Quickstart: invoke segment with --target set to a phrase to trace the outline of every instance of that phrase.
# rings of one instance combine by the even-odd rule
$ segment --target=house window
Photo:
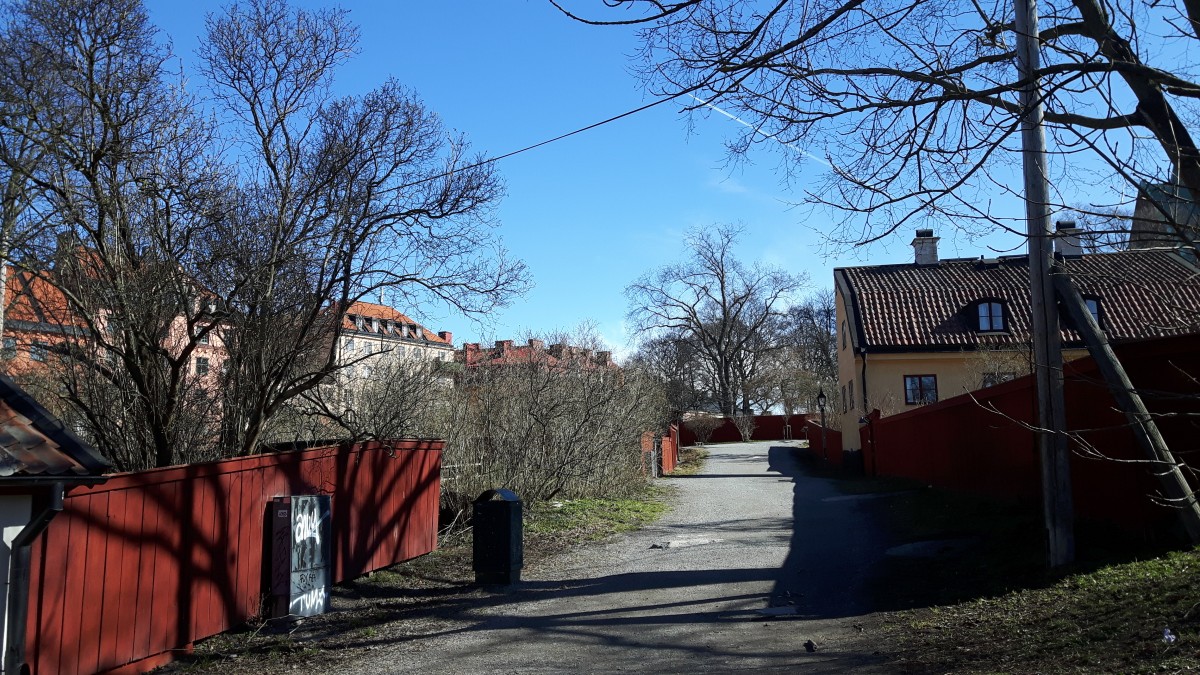
[[[1003,303],[995,301],[987,301],[978,303],[978,330],[981,332],[992,332],[1005,331],[1004,308]]]
[[[1101,325],[1100,302],[1099,298],[1088,297],[1084,299],[1086,308],[1098,325]]]
[[[355,340],[351,338],[345,341],[345,345],[344,352],[353,352],[356,346],[355,344]]]
[[[205,357],[197,357],[195,360],[195,371],[197,376],[204,376],[208,374],[210,366],[209,358]]]
[[[3,347],[0,351],[0,357],[7,359],[11,359],[15,357],[17,353],[17,346],[16,339],[11,337],[7,337],[3,339]]]
[[[848,405],[850,410],[854,410],[856,406],[855,404],[854,391],[854,382],[852,379],[848,384]]]
[[[905,401],[907,405],[919,405],[937,402],[937,380],[936,375],[904,375]]]
[[[30,360],[37,362],[44,362],[47,360],[47,356],[49,349],[49,343],[38,341],[32,344],[30,348]]]
[[[371,331],[377,333],[379,332],[380,326],[379,321],[376,317],[371,320]]]
[[[846,323],[844,320],[841,324],[842,350],[846,349],[847,345]]]
[[[210,344],[210,340],[211,332],[206,332],[201,334],[198,339],[198,344],[206,345]]]
[[[981,386],[985,388],[1016,379],[1016,372],[993,372],[983,373]]]
[[[847,400],[846,393],[846,387],[842,386],[840,391],[841,397],[842,402],[843,414],[848,412]]]
[[[398,357],[403,358],[406,356],[407,351],[406,347],[402,346],[400,346],[397,350]]]

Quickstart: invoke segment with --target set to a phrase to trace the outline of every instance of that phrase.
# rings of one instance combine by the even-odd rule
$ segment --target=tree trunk
[[[1150,460],[1167,499],[1179,507],[1181,520],[1193,544],[1200,544],[1200,506],[1148,410],[1078,291],[1067,274],[1059,269],[1053,276],[1058,295],[1072,320],[1084,339],[1090,354],[1094,359],[1118,405],[1128,420],[1139,445]]]

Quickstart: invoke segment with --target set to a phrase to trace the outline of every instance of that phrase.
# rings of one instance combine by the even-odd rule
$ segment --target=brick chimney
[[[1083,255],[1081,240],[1082,229],[1077,226],[1075,221],[1070,220],[1056,222],[1055,235],[1055,252],[1060,256],[1066,258],[1077,258]]]
[[[528,346],[534,351],[539,351],[537,352],[545,351],[545,344],[543,340],[537,339],[532,339],[532,338],[528,340]]]
[[[449,345],[453,345],[452,332],[448,331],[438,331],[438,336]]]
[[[566,353],[566,349],[565,345],[560,343],[561,344],[552,344],[549,349],[550,355],[556,358],[561,359],[565,357]]]
[[[479,361],[480,357],[480,345],[477,343],[464,343],[461,352],[456,352],[456,359],[458,353],[462,353],[462,362],[469,366]]]
[[[914,262],[918,265],[930,265],[937,264],[939,260],[937,246],[939,238],[934,236],[932,229],[921,229],[916,231],[915,237],[911,243],[914,250]]]

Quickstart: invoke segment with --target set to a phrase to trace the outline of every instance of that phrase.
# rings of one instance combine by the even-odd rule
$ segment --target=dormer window
[[[371,331],[378,334],[380,326],[379,323],[379,319],[375,318],[371,318]]]
[[[1086,307],[1098,326],[1102,326],[1101,317],[1101,310],[1100,299],[1095,297],[1085,297],[1084,302]]]
[[[351,317],[354,324],[356,330],[363,331],[363,317],[355,315]]]
[[[977,322],[976,327],[979,332],[1003,332],[1007,330],[1004,313],[1004,305],[1001,301],[986,300],[978,303],[977,308]]]
[[[389,319],[385,323],[385,329],[387,334],[392,334],[394,330],[394,325],[395,327],[394,321]]]

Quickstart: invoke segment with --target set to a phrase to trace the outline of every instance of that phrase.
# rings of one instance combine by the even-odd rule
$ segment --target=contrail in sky
[[[752,129],[754,132],[783,145],[807,157],[816,161],[829,168],[833,168],[831,164],[822,158],[796,145],[778,139],[776,135],[768,134],[749,123],[730,113],[693,94],[690,93],[687,95],[705,106],[748,128]]]

